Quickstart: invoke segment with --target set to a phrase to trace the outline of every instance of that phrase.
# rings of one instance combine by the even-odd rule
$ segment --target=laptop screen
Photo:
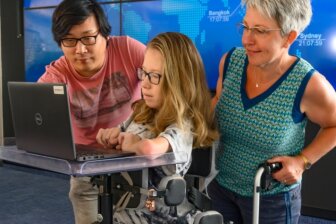
[[[10,102],[12,113],[16,142],[18,148],[34,153],[71,160],[75,158],[74,144],[73,142],[71,124],[69,113],[69,106],[66,87],[66,84],[39,83],[21,82],[9,82],[8,86]]]
[[[88,146],[75,146],[73,139],[68,97],[67,94],[67,89],[65,84],[49,83],[15,82],[9,82],[8,85],[10,101],[17,147],[28,152],[69,160],[83,161],[130,156],[136,154],[132,152],[118,150],[99,148]]]

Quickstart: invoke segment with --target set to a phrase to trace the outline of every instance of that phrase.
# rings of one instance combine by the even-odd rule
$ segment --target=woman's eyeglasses
[[[250,33],[256,36],[263,36],[267,34],[272,31],[281,31],[281,29],[279,28],[268,28],[257,26],[253,27],[249,27],[246,25],[242,23],[238,23],[237,25],[238,31],[241,35],[247,32],[248,31],[252,32]]]
[[[142,69],[143,68],[138,68],[137,71],[137,75],[139,79],[143,81],[144,80],[146,76],[148,76],[149,82],[155,85],[158,85],[160,82],[160,78],[161,80],[162,75],[157,73],[151,72],[147,72]]]

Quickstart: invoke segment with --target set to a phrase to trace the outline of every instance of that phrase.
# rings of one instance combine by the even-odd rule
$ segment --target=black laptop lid
[[[76,155],[73,142],[71,124],[69,113],[69,106],[66,88],[66,84],[37,83],[21,82],[8,82],[9,95],[15,133],[17,148],[34,153],[71,160],[75,159]]]

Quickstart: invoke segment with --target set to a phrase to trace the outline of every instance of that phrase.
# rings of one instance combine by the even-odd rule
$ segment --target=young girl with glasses
[[[96,141],[108,148],[113,147],[122,150],[132,151],[139,155],[151,155],[182,151],[187,153],[189,158],[186,163],[162,167],[150,168],[149,188],[156,188],[162,177],[176,174],[185,175],[191,162],[191,152],[193,147],[210,146],[217,135],[214,123],[214,117],[210,109],[210,94],[206,83],[204,67],[200,56],[192,41],[184,35],[179,33],[169,32],[160,34],[148,43],[142,68],[138,70],[138,76],[141,80],[142,99],[133,104],[133,113],[129,120],[125,122],[119,127],[99,130]],[[164,205],[163,201],[157,200],[155,211],[150,212],[148,209],[144,208],[139,211],[133,210],[114,213],[115,222],[122,223],[175,223],[177,218],[172,215],[172,208]],[[193,211],[183,217],[187,220],[193,215]]]

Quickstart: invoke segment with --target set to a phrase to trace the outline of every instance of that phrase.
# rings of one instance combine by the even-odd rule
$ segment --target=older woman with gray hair
[[[298,223],[301,206],[301,181],[303,172],[336,146],[336,96],[335,91],[328,81],[305,60],[296,56],[289,54],[289,49],[298,36],[310,22],[312,14],[311,4],[310,0],[284,0],[280,1],[266,0],[242,0],[246,7],[246,13],[243,20],[239,25],[242,32],[242,40],[243,48],[234,48],[222,56],[219,67],[219,76],[216,89],[216,94],[213,99],[220,135],[217,158],[217,166],[219,173],[208,189],[213,201],[214,209],[222,213],[224,219],[239,223],[252,223],[253,191],[254,177],[259,165],[265,161],[273,163],[280,162],[283,168],[273,174],[274,181],[271,190],[262,193],[260,207],[260,223],[282,224],[287,223]],[[321,126],[319,133],[308,146],[304,146],[305,130],[307,119]]]

